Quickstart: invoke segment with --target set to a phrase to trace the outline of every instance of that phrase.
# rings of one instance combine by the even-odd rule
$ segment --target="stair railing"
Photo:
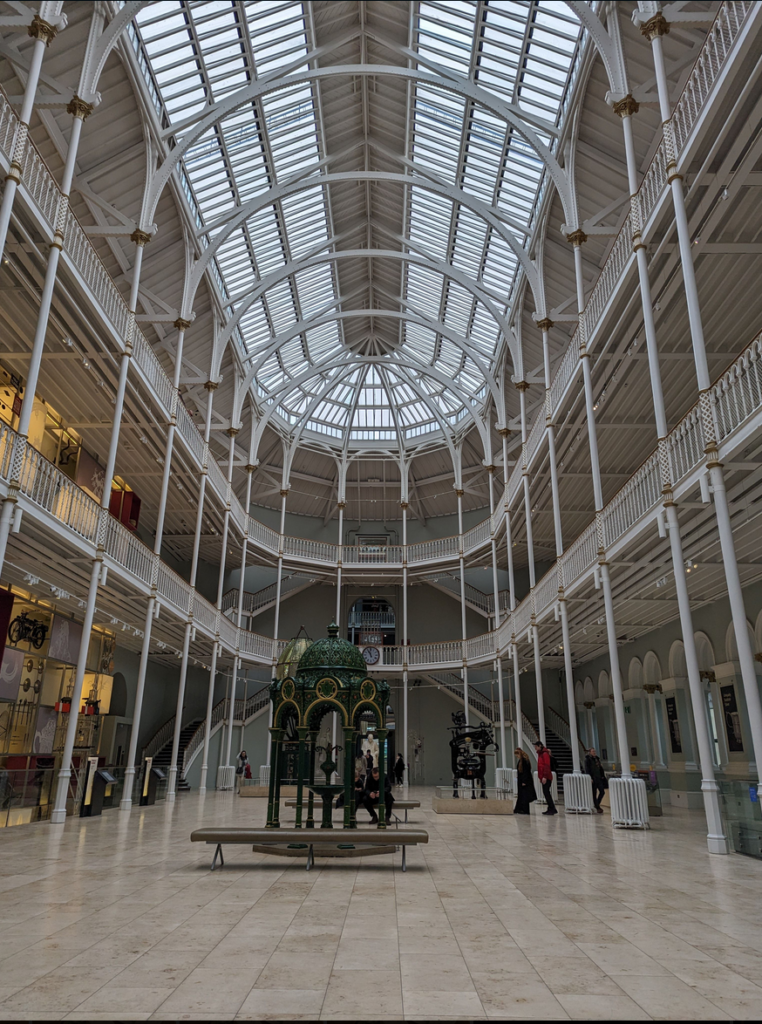
[[[561,715],[552,708],[546,707],[546,720],[551,730],[559,736],[571,750],[572,745],[571,732],[569,724]],[[578,736],[578,743],[580,751],[584,756],[587,752]]]
[[[175,715],[162,725],[142,750],[142,759],[149,757],[154,757],[166,744],[174,735]]]

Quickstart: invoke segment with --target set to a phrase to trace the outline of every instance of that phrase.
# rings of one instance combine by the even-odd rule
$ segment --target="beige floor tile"
[[[270,958],[259,975],[255,984],[255,988],[285,989],[294,984],[310,990],[318,990],[327,986],[333,966],[334,958],[332,954],[311,953],[299,955],[297,959],[290,953],[275,952]]]
[[[474,1017],[484,1015],[484,1009],[476,992],[441,992],[437,990],[429,991],[405,992],[403,996],[405,1019],[416,1017],[423,1019],[474,1019]]]
[[[643,1008],[626,995],[559,993],[557,997],[559,1002],[571,1019],[588,1020],[645,1020],[652,1019]]]
[[[400,982],[400,975],[398,971],[375,971],[370,975],[367,970],[343,970],[332,973],[327,987],[321,1014],[332,1014],[353,1015],[357,1020],[376,1016],[376,1011],[401,1017],[402,1011],[402,996]]]
[[[654,1019],[669,1020],[725,1020],[732,1019],[731,1014],[725,1012],[676,977],[649,978],[630,976],[621,976],[616,979],[622,989]]]
[[[280,1014],[297,1014],[318,1017],[322,1008],[326,989],[312,990],[304,990],[295,988],[277,989],[259,989],[254,987],[238,1010],[239,1014],[273,1015],[272,1019],[277,1019]]]
[[[472,973],[473,982],[487,1016],[524,1017],[528,1015],[552,1019],[562,1018],[567,1015],[551,990],[536,974],[502,972],[497,968],[490,971]]]
[[[94,1013],[105,1013],[110,1011],[112,1015],[121,1017],[129,1012],[150,1014],[157,1011],[174,991],[172,987],[160,988],[140,986],[118,987],[108,984],[101,988],[77,1007],[77,1011],[84,1020]]]
[[[243,957],[240,964],[224,974],[215,970],[196,968],[184,979],[162,1005],[162,1011],[184,1013],[213,1012],[217,1009],[224,1013],[236,1013],[259,975],[259,970],[248,970]]]
[[[437,989],[442,992],[468,992],[475,991],[467,965],[461,956],[421,954],[407,954],[400,960],[402,983],[404,994],[422,991],[430,991],[432,987],[432,980],[435,980]]]

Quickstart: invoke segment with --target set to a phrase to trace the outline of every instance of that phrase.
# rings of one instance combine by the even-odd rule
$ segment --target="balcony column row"
[[[518,655],[515,633],[511,636],[510,650],[513,666],[514,690],[517,748],[523,748],[522,709]],[[515,610],[516,602],[512,535],[509,503],[504,495],[504,519],[506,539],[507,563],[509,590],[509,609],[511,613]],[[506,427],[499,429],[502,445],[502,453],[505,476],[507,477],[508,450],[507,444],[510,431]]]
[[[77,716],[73,710],[79,707],[95,610],[98,587],[106,582],[106,568],[103,562],[108,524],[111,487],[119,442],[129,368],[132,355],[135,319],[144,249],[151,237],[144,232],[135,232],[132,237],[136,247],[130,296],[127,335],[121,359],[118,385],[115,400],[113,421],[101,500],[101,518],[95,558],[92,567],[72,698],[72,711],[67,726],[54,806],[50,820],[52,824],[63,824],[66,818],[66,804],[71,774],[71,761],[77,726]],[[132,784],[134,773],[128,774],[135,757],[137,741],[137,726],[133,725],[128,753],[124,792],[128,792],[127,786]],[[143,693],[140,689],[136,692],[135,708],[133,714],[134,721],[139,720]],[[140,658],[147,657],[145,646]]]
[[[692,246],[685,202],[682,176],[678,171],[671,117],[672,111],[661,37],[669,32],[669,24],[659,11],[641,26],[641,30],[651,43],[665,141],[668,157],[667,173],[674,209],[680,259],[687,305],[705,444],[706,463],[713,495],[723,562],[744,690],[748,709],[756,766],[762,765],[762,702],[756,676],[753,650],[748,636],[746,614],[738,567],[722,464],[718,457],[718,440],[710,393],[711,386],[701,312],[692,253]],[[758,768],[758,793],[762,795],[762,774]]]
[[[94,109],[93,104],[87,103],[74,96],[66,108],[73,117],[68,149],[60,189],[60,194],[53,237],[50,244],[35,333],[24,386],[24,396],[19,416],[11,479],[7,497],[0,512],[0,572],[2,572],[11,527],[15,518],[15,529],[18,529],[20,510],[17,511],[17,498],[25,448],[27,443],[42,358],[49,324],[50,314],[60,258],[68,219],[70,194],[80,139],[84,121]],[[35,41],[35,48],[40,47],[40,38]],[[110,481],[106,481],[106,486],[110,488]],[[24,132],[24,146],[27,137]]]

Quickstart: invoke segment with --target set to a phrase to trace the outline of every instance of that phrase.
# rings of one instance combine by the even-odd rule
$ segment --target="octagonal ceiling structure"
[[[155,106],[181,154],[176,166],[228,318],[220,337],[236,347],[258,414],[286,438],[346,451],[395,448],[413,453],[421,448],[450,445],[477,424],[500,392],[500,377],[515,370],[516,346],[509,327],[548,174],[538,147],[552,153],[580,53],[581,27],[567,6],[547,0],[477,2],[283,3],[160,0],[141,9],[131,30]],[[499,105],[512,112],[509,121],[494,110]]]

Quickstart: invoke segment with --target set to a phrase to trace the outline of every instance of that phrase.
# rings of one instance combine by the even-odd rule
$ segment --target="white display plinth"
[[[647,793],[645,781],[639,778],[626,777],[624,778],[610,778],[609,783],[609,793],[612,823],[616,827],[641,828],[648,829],[650,819],[647,801]]]

